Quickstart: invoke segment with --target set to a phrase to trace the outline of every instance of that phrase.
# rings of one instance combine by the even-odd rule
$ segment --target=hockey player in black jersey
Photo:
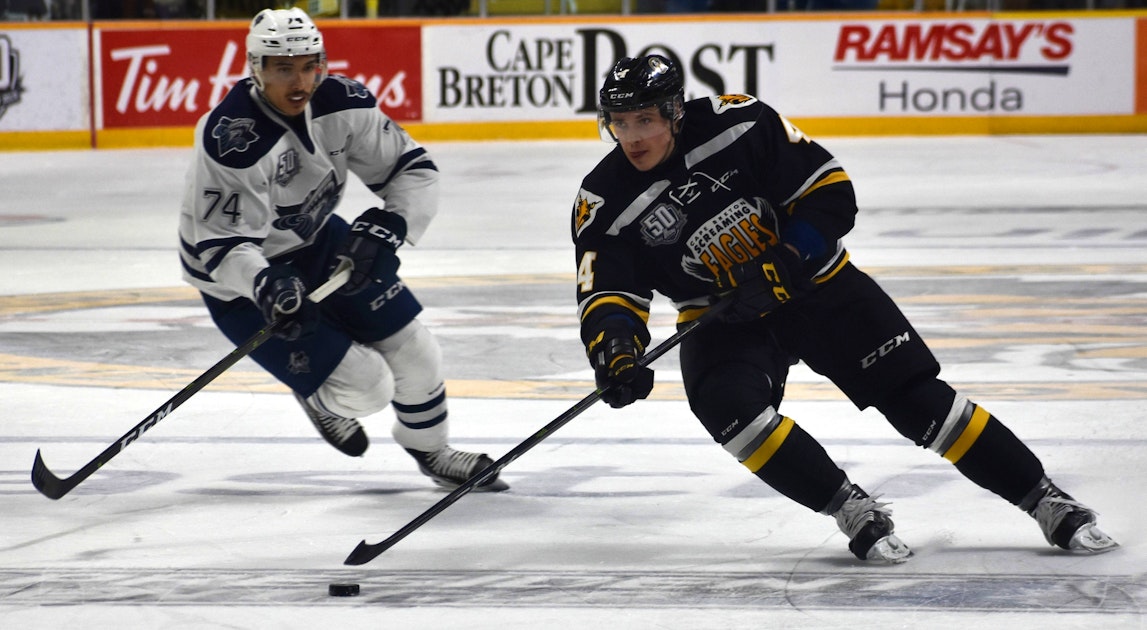
[[[310,419],[327,442],[349,456],[363,455],[369,440],[357,419],[394,407],[393,437],[415,459],[420,470],[441,486],[456,487],[493,462],[488,456],[449,447],[446,394],[438,342],[416,318],[422,307],[397,274],[399,247],[420,241],[438,207],[438,170],[427,151],[382,112],[364,85],[343,76],[328,76],[322,33],[300,8],[286,10],[263,10],[253,19],[246,39],[250,77],[239,81],[218,106],[201,118],[196,129],[194,158],[188,173],[179,229],[184,279],[199,290],[219,330],[238,345],[272,321],[287,320],[279,334],[250,353],[256,362],[290,388]],[[350,171],[380,198],[380,207],[366,210],[350,225],[335,213]],[[308,292],[324,282],[341,259],[354,262],[349,282],[318,305],[304,298]],[[509,487],[494,475],[476,490],[502,490]]]
[[[681,69],[664,56],[621,59],[609,72],[599,95],[599,127],[604,139],[617,145],[584,179],[574,205],[571,230],[576,249],[578,309],[582,338],[604,400],[616,408],[646,397],[653,386],[653,371],[636,364],[650,338],[646,325],[655,290],[670,299],[679,312],[679,323],[690,322],[723,297],[732,302],[717,321],[698,329],[680,345],[681,371],[690,409],[723,448],[773,489],[811,509],[834,517],[857,558],[890,563],[906,561],[912,552],[896,535],[888,507],[853,483],[812,436],[779,411],[789,366],[799,360],[832,381],[859,408],[875,407],[906,438],[941,455],[966,477],[1034,516],[1048,543],[1069,550],[1102,552],[1118,545],[1096,526],[1096,515],[1049,480],[1038,457],[997,418],[938,378],[941,366],[891,298],[871,278],[851,264],[841,239],[851,230],[858,210],[850,178],[834,157],[765,103],[746,95],[721,95],[685,102]]]

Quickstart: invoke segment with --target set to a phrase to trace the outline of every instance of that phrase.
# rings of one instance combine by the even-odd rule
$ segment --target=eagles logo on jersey
[[[733,265],[746,262],[758,256],[768,248],[778,244],[776,217],[766,200],[757,197],[755,205],[742,198],[738,199],[696,229],[686,241],[688,253],[682,256],[682,268],[689,274],[706,281],[712,281],[720,271],[730,269]]]
[[[756,102],[755,98],[751,96],[736,94],[729,94],[710,97],[713,105],[714,113],[720,113],[724,110],[746,106]]]
[[[580,190],[575,202],[573,210],[575,233],[580,235],[586,226],[590,224],[596,216],[597,211],[605,204],[603,198],[584,189]]]

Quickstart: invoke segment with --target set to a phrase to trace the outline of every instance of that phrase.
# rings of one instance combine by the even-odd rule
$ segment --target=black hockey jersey
[[[625,314],[647,322],[654,290],[671,299],[683,322],[695,318],[716,299],[714,279],[718,270],[752,259],[766,249],[786,242],[799,249],[806,266],[801,272],[822,282],[848,259],[840,239],[852,228],[857,210],[852,183],[836,159],[769,106],[751,96],[723,95],[689,101],[673,154],[665,162],[644,173],[633,167],[618,146],[585,177],[574,204],[571,230],[576,249],[578,305],[583,334],[590,334],[605,315]]]

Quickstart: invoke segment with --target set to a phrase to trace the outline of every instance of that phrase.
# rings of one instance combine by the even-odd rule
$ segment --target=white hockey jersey
[[[195,154],[187,175],[179,227],[183,278],[202,292],[225,301],[243,297],[252,298],[254,277],[274,258],[310,245],[336,208],[347,184],[348,169],[385,202],[385,208],[404,217],[408,230],[406,241],[415,244],[422,236],[438,208],[438,170],[426,151],[379,109],[375,98],[362,84],[347,78],[332,75],[318,87],[304,114],[296,121],[288,121],[264,102],[249,79],[238,82],[219,105],[200,119],[195,132]]]

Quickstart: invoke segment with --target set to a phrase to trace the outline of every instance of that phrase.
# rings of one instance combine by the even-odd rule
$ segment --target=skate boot
[[[294,397],[304,409],[308,417],[325,440],[337,449],[349,456],[362,456],[369,446],[369,440],[358,420],[338,416],[315,407],[300,395],[295,392]]]
[[[858,559],[889,564],[899,564],[907,561],[912,554],[911,550],[893,533],[894,527],[887,504],[875,501],[878,497],[871,497],[860,488],[846,481],[834,500],[829,508],[840,529],[850,539],[849,548]]]
[[[437,451],[427,452],[410,449],[405,449],[418,463],[420,471],[431,478],[438,486],[451,490],[455,489],[472,477],[492,464],[493,460],[485,454],[459,451],[447,446]],[[487,492],[498,492],[506,490],[510,487],[495,473],[474,487],[472,491]]]
[[[1120,545],[1096,526],[1096,513],[1074,499],[1045,477],[1030,496],[1039,496],[1034,506],[1026,511],[1037,521],[1049,544],[1068,550],[1098,553],[1109,551]]]

